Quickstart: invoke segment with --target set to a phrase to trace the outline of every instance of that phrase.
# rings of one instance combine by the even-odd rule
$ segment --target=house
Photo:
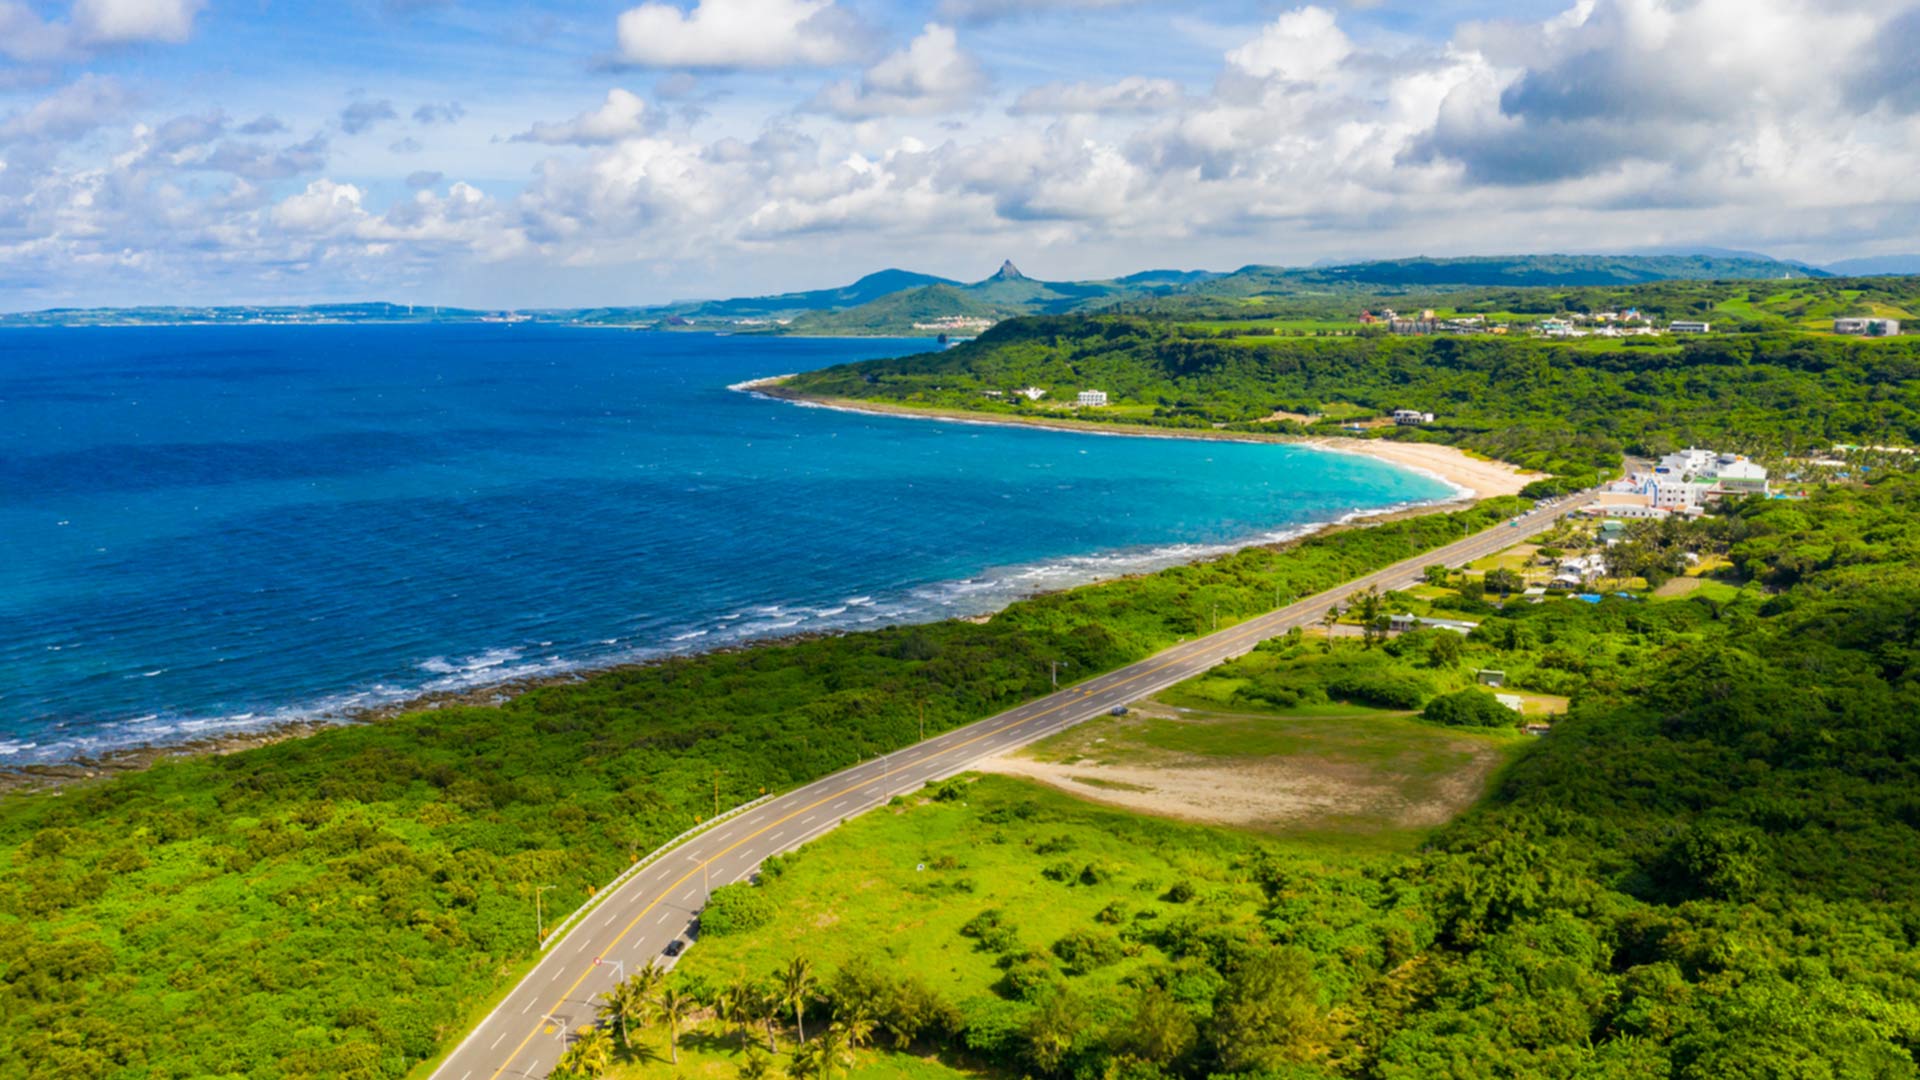
[[[1517,713],[1522,712],[1524,707],[1524,701],[1521,697],[1511,694],[1494,694],[1495,698],[1500,704]]]
[[[1503,670],[1487,669],[1476,670],[1476,680],[1478,684],[1496,688],[1504,687],[1507,673]]]
[[[1899,321],[1893,319],[1856,317],[1835,319],[1833,325],[1833,333],[1843,335],[1858,335],[1872,337],[1883,337],[1898,336],[1901,331]]]
[[[1434,419],[1433,413],[1409,409],[1395,409],[1392,415],[1395,424],[1401,426],[1414,426],[1432,423]]]
[[[1029,386],[1015,391],[1015,393],[1026,398],[1031,401],[1036,401],[1045,396],[1047,391],[1041,388]]]
[[[1706,334],[1711,332],[1711,323],[1703,321],[1697,321],[1683,320],[1670,323],[1668,330],[1672,333],[1691,333]]]
[[[1105,407],[1108,403],[1108,396],[1105,391],[1095,390],[1082,390],[1077,394],[1076,404],[1081,407]]]

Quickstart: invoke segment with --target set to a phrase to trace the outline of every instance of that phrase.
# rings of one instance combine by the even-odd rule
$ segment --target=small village
[[[1442,314],[1428,308],[1405,316],[1390,308],[1361,311],[1357,320],[1361,328],[1375,328],[1394,335],[1411,336],[1437,335],[1495,335],[1524,334],[1535,337],[1558,339],[1655,337],[1665,335],[1699,335],[1713,333],[1713,322],[1703,320],[1672,319],[1664,324],[1633,307],[1621,311],[1567,312],[1536,319],[1517,317],[1501,320],[1483,314]],[[1833,335],[1884,338],[1901,335],[1902,327],[1898,319],[1874,317],[1846,317],[1833,320]]]

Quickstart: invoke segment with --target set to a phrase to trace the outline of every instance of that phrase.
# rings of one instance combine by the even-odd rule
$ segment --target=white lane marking
[[[806,824],[810,823],[816,819],[818,815],[810,815],[802,820],[801,824]]]
[[[768,838],[769,841],[776,841],[784,834],[784,830],[783,830],[772,833]]]
[[[490,1048],[490,1050],[498,1047],[499,1043],[503,1040],[507,1033],[504,1029],[499,1036],[497,1036]]]
[[[662,910],[659,918],[656,920],[656,924],[665,922],[669,914],[669,912]]]

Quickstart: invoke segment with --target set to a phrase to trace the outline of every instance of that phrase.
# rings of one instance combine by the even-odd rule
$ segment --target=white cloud
[[[987,82],[978,62],[960,46],[953,28],[930,22],[906,47],[887,56],[866,70],[859,79],[833,83],[826,87],[812,100],[809,107],[850,119],[947,112],[967,106]]]
[[[699,0],[690,12],[670,3],[648,2],[622,13],[617,22],[619,54],[629,64],[661,68],[739,69],[830,66],[848,61],[857,54],[858,25],[829,0]]]
[[[654,125],[644,99],[624,89],[609,89],[605,102],[597,109],[581,113],[566,122],[536,122],[528,131],[512,136],[511,141],[559,145],[593,146],[607,144],[643,135]]]
[[[1283,14],[1263,30],[1259,37],[1228,53],[1227,58],[1232,65],[1256,77],[1271,77],[1291,82],[1318,82],[1340,68],[1353,52],[1352,43],[1340,29],[1333,13],[1323,8],[1308,6]]]
[[[1056,82],[1030,88],[1019,96],[1009,110],[1012,115],[1107,114],[1150,114],[1167,112],[1186,103],[1185,95],[1179,84],[1169,79],[1131,76],[1110,83],[1078,82]]]
[[[124,111],[127,104],[127,94],[115,80],[89,73],[24,110],[13,113],[0,120],[0,142],[24,139],[75,139],[101,126]]]
[[[74,28],[86,42],[97,44],[125,44],[141,42],[182,43],[191,35],[195,17],[204,4],[204,0],[75,0],[72,16]]]

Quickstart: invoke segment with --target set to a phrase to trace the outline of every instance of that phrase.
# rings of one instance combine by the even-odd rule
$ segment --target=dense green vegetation
[[[223,757],[186,760],[62,792],[0,799],[0,1076],[397,1076],[456,1037],[488,993],[510,981],[535,944],[534,888],[545,884],[548,913],[568,911],[630,860],[713,811],[715,772],[725,805],[809,779],[915,739],[921,708],[930,734],[1045,693],[1050,659],[1080,679],[1139,658],[1208,626],[1216,607],[1223,625],[1453,539],[1515,511],[1507,499],[1470,510],[1351,530],[1018,603],[983,625],[962,621],[784,643],[664,662],[532,691],[499,708],[442,708]]]
[[[1376,430],[1374,436],[1446,442],[1584,483],[1620,464],[1622,453],[1659,454],[1693,443],[1769,456],[1821,449],[1835,442],[1920,442],[1920,337],[1877,342],[1790,334],[1715,336],[1672,345],[1585,347],[1522,338],[1420,337],[1200,338],[1166,323],[1130,316],[1091,318],[1034,318],[1001,324],[971,343],[940,353],[843,365],[800,376],[787,385],[799,393],[975,410],[1012,416],[1059,415],[1058,409],[1014,395],[988,399],[981,391],[1037,386],[1068,402],[1080,388],[1103,388],[1118,410],[1079,410],[1078,418],[1181,428],[1305,432],[1296,420],[1267,421],[1276,411],[1330,416],[1313,430],[1339,433],[1337,405],[1356,405],[1369,415],[1410,407],[1437,415],[1431,426]]]
[[[1750,501],[1700,540],[1727,544],[1744,585],[1732,599],[1566,601],[1495,608],[1445,667],[1487,665],[1573,684],[1573,711],[1502,776],[1492,796],[1411,856],[1338,857],[1256,836],[1116,814],[999,778],[937,786],[915,807],[863,820],[778,868],[759,889],[776,915],[763,931],[703,944],[680,974],[695,996],[808,956],[821,974],[806,1004],[809,1030],[857,1021],[904,1032],[898,1045],[997,1064],[1011,1075],[1149,1078],[1675,1077],[1913,1078],[1920,1070],[1920,579],[1920,478],[1895,475],[1868,489],[1832,489],[1801,505]],[[1280,641],[1263,647],[1286,692],[1337,695],[1344,668],[1319,656],[1383,656],[1381,672],[1434,670],[1434,641],[1410,635],[1399,650]],[[1260,695],[1240,663],[1201,679],[1189,694],[1239,686],[1242,707]]]

